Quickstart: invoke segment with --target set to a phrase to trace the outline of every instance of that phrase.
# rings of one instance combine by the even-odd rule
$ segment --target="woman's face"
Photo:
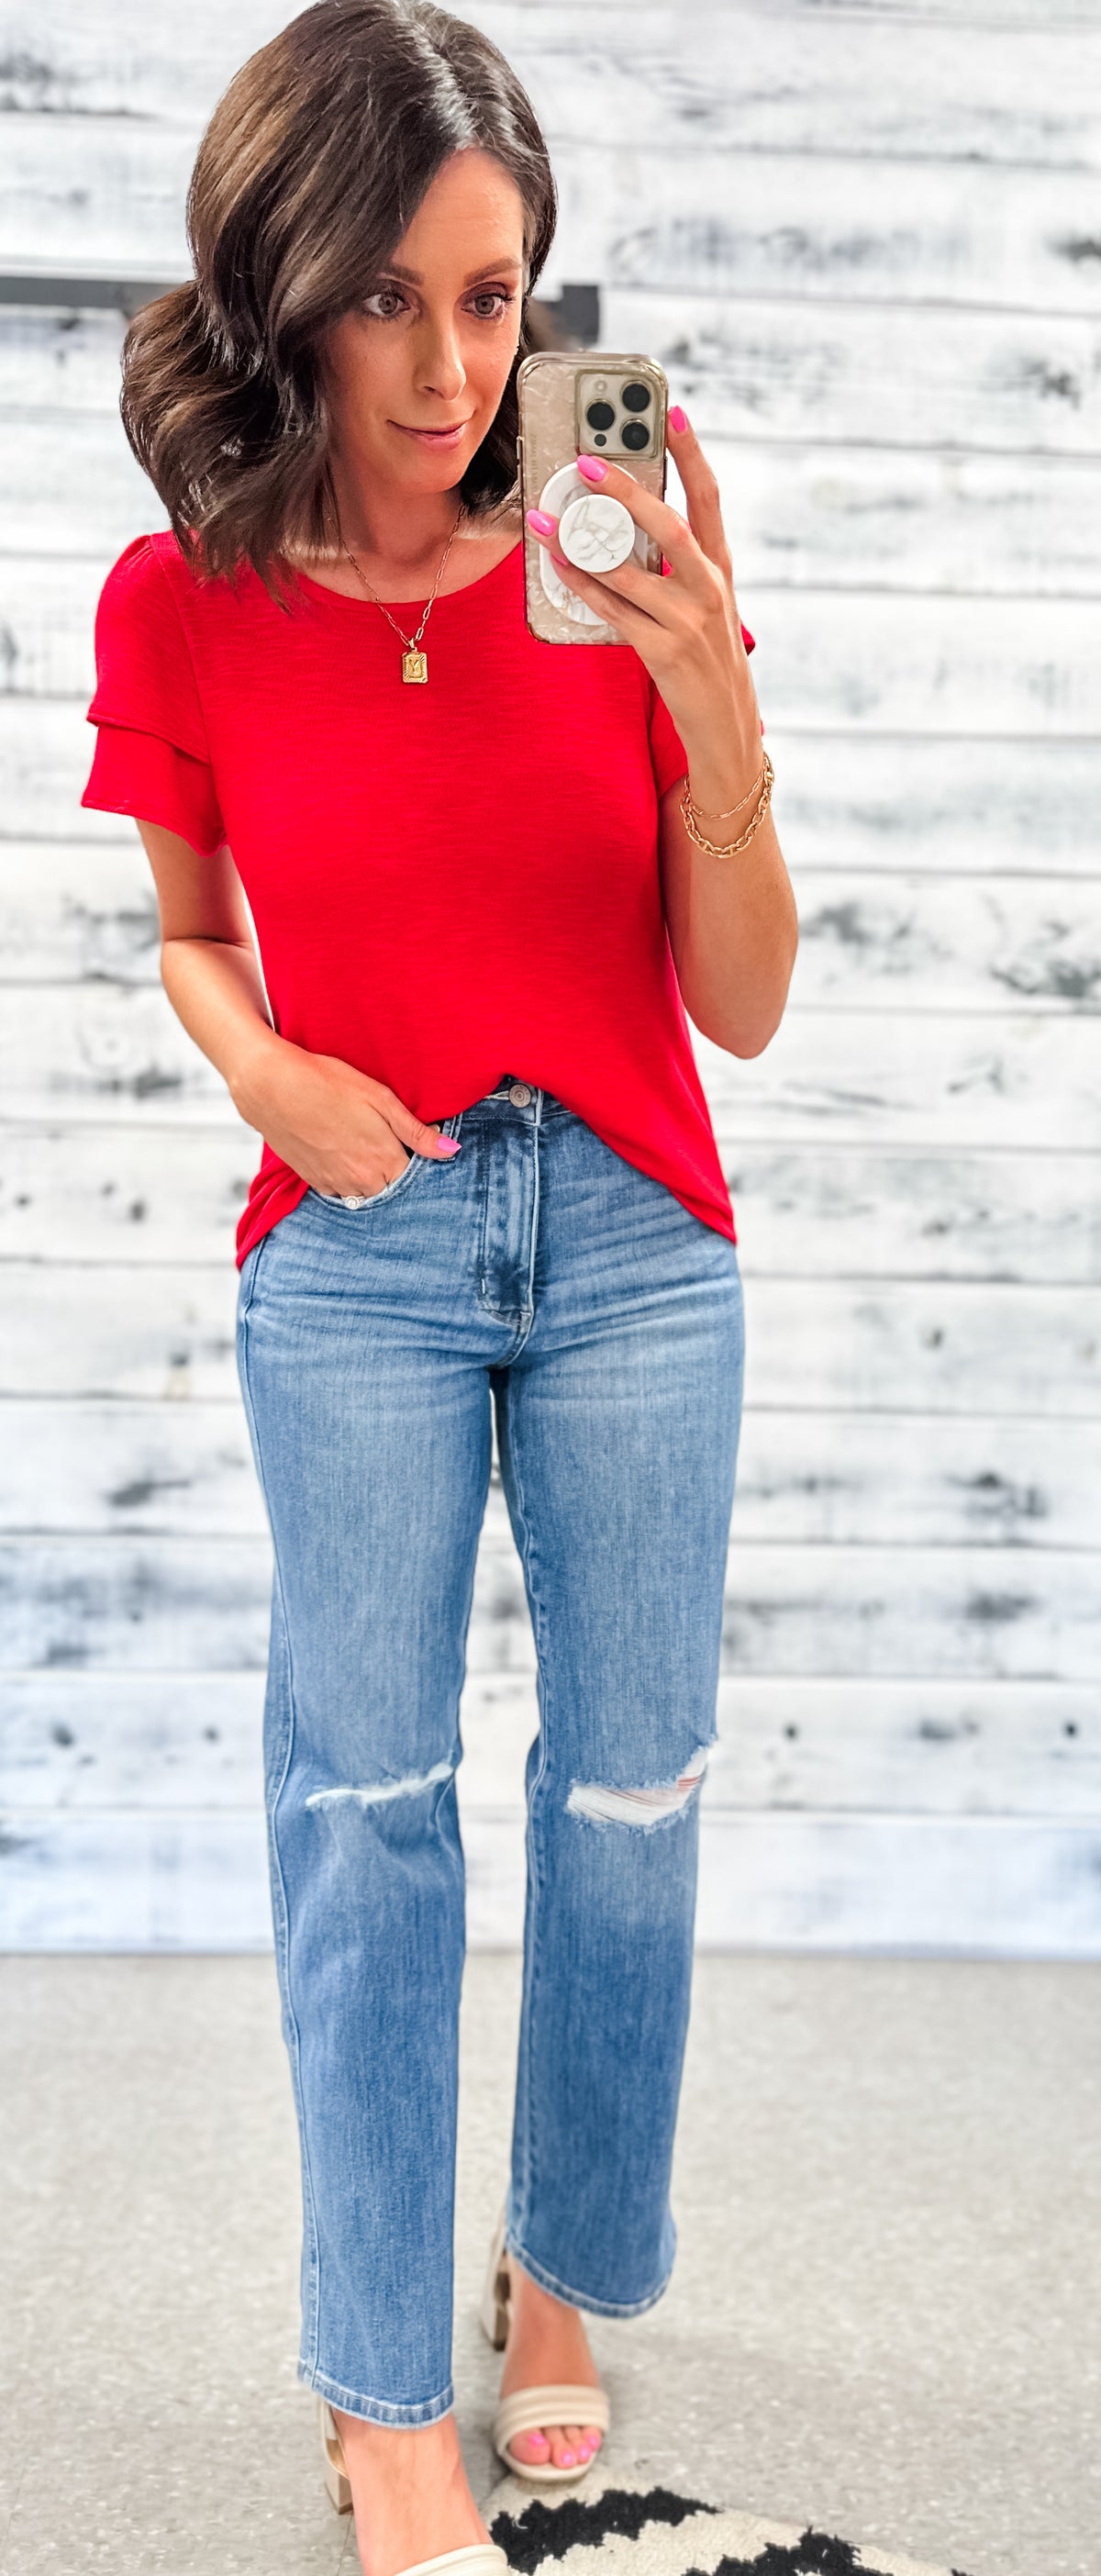
[[[335,458],[378,483],[431,495],[458,485],[498,409],[518,344],[523,286],[523,206],[515,184],[496,161],[479,150],[457,153],[438,174],[387,267],[369,282],[363,304],[332,328],[325,347],[325,380],[332,420]]]

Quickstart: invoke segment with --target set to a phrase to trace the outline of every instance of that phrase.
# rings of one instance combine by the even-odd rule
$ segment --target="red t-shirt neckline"
[[[373,601],[365,594],[361,596],[335,591],[305,572],[296,564],[288,564],[287,568],[295,579],[314,597],[333,604],[339,609],[351,609],[355,611],[388,609],[392,614],[413,613],[427,604],[427,594],[408,600]],[[452,603],[468,597],[474,591],[482,590],[509,567],[524,543],[519,537],[513,546],[488,570],[455,589],[437,596],[433,603],[433,617]]]

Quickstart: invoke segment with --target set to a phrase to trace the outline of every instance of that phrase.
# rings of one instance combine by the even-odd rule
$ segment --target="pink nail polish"
[[[755,648],[755,639],[743,622],[741,628],[742,640],[747,655]]]
[[[552,552],[551,560],[562,572],[568,573],[573,569],[566,558],[560,554]]]
[[[456,1155],[461,1148],[459,1139],[441,1136],[437,1141],[437,1151],[438,1155],[451,1156]]]
[[[576,2464],[575,2455],[572,2450],[564,2450],[560,2456],[560,2464],[563,2466],[570,2466]]]
[[[686,414],[680,406],[674,405],[668,411],[668,424],[675,433],[681,433],[688,428],[688,419]]]
[[[527,523],[536,533],[542,536],[553,535],[557,523],[552,517],[538,509],[532,508],[526,513]]]
[[[607,466],[603,460],[593,455],[582,454],[577,457],[577,470],[585,480],[595,483],[601,482],[606,478]]]

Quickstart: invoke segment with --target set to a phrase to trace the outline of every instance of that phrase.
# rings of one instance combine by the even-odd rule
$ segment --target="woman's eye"
[[[376,318],[390,319],[405,306],[405,299],[396,287],[391,286],[378,289],[364,299],[363,310]]]
[[[477,318],[497,319],[514,299],[506,288],[480,291],[470,300]]]

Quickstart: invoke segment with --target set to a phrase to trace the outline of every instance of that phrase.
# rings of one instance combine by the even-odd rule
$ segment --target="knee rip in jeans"
[[[698,1746],[686,1768],[673,1783],[627,1788],[612,1787],[601,1783],[572,1782],[565,1811],[599,1825],[618,1824],[648,1832],[683,1811],[698,1789],[707,1764],[710,1746]]]
[[[305,1801],[306,1810],[327,1809],[337,1805],[349,1803],[364,1809],[423,1794],[439,1783],[453,1776],[454,1765],[449,1760],[441,1760],[423,1775],[414,1775],[398,1780],[360,1786],[339,1786],[312,1793]]]

